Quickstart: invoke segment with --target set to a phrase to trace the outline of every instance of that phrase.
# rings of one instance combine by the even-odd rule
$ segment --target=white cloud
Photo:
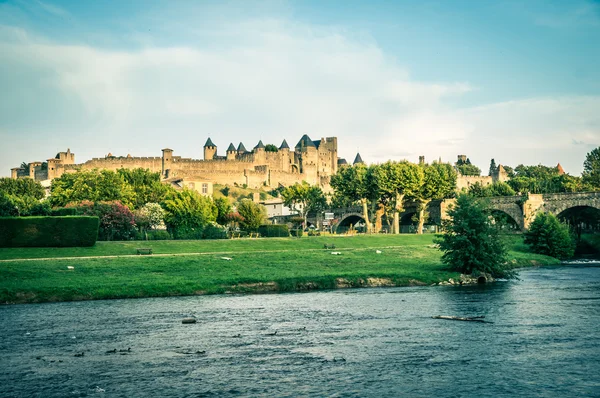
[[[0,99],[0,136],[15,142],[16,147],[30,147],[29,151],[13,151],[0,162],[0,175],[7,175],[10,168],[24,161],[42,160],[69,146],[80,162],[109,153],[159,157],[161,147],[172,147],[177,155],[200,158],[205,140],[210,136],[222,153],[230,142],[244,142],[249,149],[260,140],[278,145],[285,137],[292,146],[306,132],[314,139],[326,136],[339,136],[340,156],[353,160],[357,148],[366,161],[381,161],[402,156],[416,161],[419,154],[453,161],[458,153],[466,153],[484,169],[492,156],[507,164],[547,161],[541,154],[559,152],[574,160],[586,146],[572,144],[573,140],[598,145],[599,125],[594,111],[600,109],[597,97],[544,98],[495,104],[465,110],[453,107],[448,99],[468,94],[473,89],[468,82],[424,82],[411,79],[409,72],[370,40],[356,39],[336,29],[322,29],[274,20],[243,23],[211,33],[208,37],[228,36],[224,41],[194,46],[146,47],[138,50],[120,51],[52,42],[19,29],[0,28],[0,64],[6,65],[0,83],[14,94],[9,99]]]

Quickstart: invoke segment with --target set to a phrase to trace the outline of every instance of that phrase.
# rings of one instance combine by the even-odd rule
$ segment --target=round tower
[[[217,148],[210,138],[208,138],[204,146],[204,160],[213,160],[215,157],[217,152]]]

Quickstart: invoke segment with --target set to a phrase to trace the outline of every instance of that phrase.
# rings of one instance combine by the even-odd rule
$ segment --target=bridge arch
[[[488,201],[487,210],[491,212],[492,211],[497,211],[505,214],[509,216],[516,224],[521,231],[525,229],[524,217],[522,208],[519,203],[520,197],[495,197],[497,198],[492,198]]]
[[[514,218],[512,215],[503,210],[489,208],[485,210],[489,215],[493,217],[496,223],[500,223],[505,225],[511,228],[521,231],[522,229],[519,223],[519,220]]]
[[[345,230],[349,229],[350,225],[355,226],[360,223],[365,224],[365,220],[361,213],[352,212],[354,213],[348,213],[344,214],[338,223],[334,227],[335,233],[345,232]]]

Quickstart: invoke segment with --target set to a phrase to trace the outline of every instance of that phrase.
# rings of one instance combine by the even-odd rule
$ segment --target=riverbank
[[[428,285],[460,277],[458,273],[448,270],[440,261],[440,253],[433,243],[433,235],[341,236],[198,241],[99,242],[92,248],[34,248],[0,249],[0,303],[9,304],[101,299],[128,298],[233,293],[284,292],[351,287]],[[514,267],[555,264],[558,260],[528,252],[518,236],[510,236],[505,238],[510,249],[509,260]],[[154,255],[135,255],[138,247],[151,248]],[[323,250],[324,244],[335,245],[335,249]]]

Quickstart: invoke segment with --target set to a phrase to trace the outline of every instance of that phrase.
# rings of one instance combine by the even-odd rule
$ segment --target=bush
[[[174,239],[179,240],[198,240],[203,238],[203,227],[197,227],[194,228],[190,227],[177,227],[179,228],[174,228],[170,230]]]
[[[128,240],[136,238],[136,231],[133,213],[125,206],[118,201],[108,202],[93,203],[89,201],[83,201],[74,205],[69,205],[69,207],[74,206],[78,214],[83,215],[98,216],[100,220],[100,227],[98,236],[98,240],[106,241],[121,240]]]
[[[302,237],[303,235],[303,230],[301,229],[291,229],[290,232],[291,236],[296,237]]]
[[[310,230],[308,232],[308,236],[321,236],[321,232],[320,231]]]
[[[206,226],[203,231],[203,236],[202,234],[203,239],[227,239],[228,237],[226,228],[215,223],[211,223]]]
[[[268,225],[263,225],[259,226],[258,231],[262,237],[289,237],[290,233],[287,224],[270,224]]]
[[[169,240],[171,239],[171,235],[165,230],[154,230],[152,231],[148,231],[147,234],[147,239],[150,240]]]
[[[43,217],[0,218],[0,247],[86,247],[94,245],[98,237],[99,217],[72,216],[66,217]]]
[[[569,231],[568,226],[560,222],[557,217],[550,213],[546,213],[542,212],[537,214],[534,220],[531,224],[528,231],[524,233],[525,243],[529,245],[535,253],[547,255],[563,260],[572,257],[575,249],[575,245],[572,237]]]

